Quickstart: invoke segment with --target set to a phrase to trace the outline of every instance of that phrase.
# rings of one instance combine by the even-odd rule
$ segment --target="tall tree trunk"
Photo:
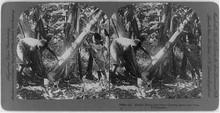
[[[157,64],[163,57],[167,52],[171,45],[172,44],[173,44],[176,39],[180,34],[181,32],[182,34],[183,29],[187,23],[191,20],[191,18],[194,13],[193,11],[191,14],[187,16],[187,17],[183,22],[183,24],[182,22],[177,30],[172,36],[162,49],[155,55],[152,57],[152,61],[150,65],[148,66],[148,70],[149,69],[153,66]]]
[[[69,10],[66,17],[66,22],[64,28],[65,39],[64,40],[64,45],[63,49],[64,51],[68,49],[71,45],[71,41],[73,41],[72,37],[71,39],[72,34],[71,32],[72,28],[73,14],[74,16],[73,9],[74,5],[71,4],[69,7]],[[66,78],[68,76],[68,72],[70,67],[70,65],[68,62],[64,67],[64,71],[63,69],[64,74],[64,78]]]
[[[77,16],[75,24],[76,32],[78,35],[80,31],[80,10],[81,9],[77,8],[77,11],[76,18]],[[78,58],[77,56],[78,60],[78,67],[80,78],[84,77],[83,76],[82,71],[82,65],[80,64],[82,64],[81,60],[81,56],[80,51],[81,51],[79,47],[78,54]]]
[[[48,73],[48,78],[53,81],[55,80],[52,80],[57,77],[55,76],[60,76],[56,73],[59,72],[63,72],[61,71],[65,68],[65,64],[67,64],[69,60],[69,58],[72,58],[70,57],[76,55],[77,52],[80,47],[85,39],[87,34],[89,33],[91,28],[97,21],[100,16],[101,16],[102,12],[102,11],[99,10],[93,18],[82,31],[78,37],[71,45],[71,47],[70,47],[66,50],[62,56],[60,56],[60,59],[57,64],[53,69],[52,71]],[[50,79],[51,77],[52,79]]]
[[[75,39],[75,37],[77,37],[80,31],[79,23],[80,19],[80,11],[78,7],[78,5],[76,2],[75,4],[71,4],[69,9],[67,23],[66,21],[66,26],[64,32],[65,30],[65,37],[66,37],[64,41],[65,49],[66,51],[70,46],[71,48],[71,44]],[[80,75],[80,77],[82,76],[82,72],[81,61],[80,48],[77,52],[77,56],[72,59],[77,62],[71,65],[74,65],[73,67],[75,74],[76,75]],[[71,64],[70,66],[68,62],[66,65],[66,74],[68,74],[71,70],[72,72],[71,68],[70,70]],[[66,77],[69,75],[65,75]],[[75,65],[76,63],[78,65]]]
[[[160,45],[164,45],[167,40],[168,40],[167,37],[167,33],[169,33],[170,24],[171,18],[171,14],[172,10],[171,3],[169,3],[165,6],[165,10],[164,13],[162,17],[162,23],[164,24],[161,25],[159,39],[159,43]]]

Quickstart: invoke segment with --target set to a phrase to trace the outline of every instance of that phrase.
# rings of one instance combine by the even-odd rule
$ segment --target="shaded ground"
[[[64,99],[97,99],[95,98],[103,99],[107,98],[109,94],[108,93],[108,88],[109,90],[107,83],[103,81],[97,82],[85,79],[84,82],[85,83],[74,84],[62,83],[63,86],[55,87],[50,87],[46,88],[42,86],[23,86],[19,88],[17,88],[17,97],[20,99],[53,99],[57,100]],[[66,87],[63,87],[64,86]]]
[[[179,98],[177,99],[184,98],[199,98],[202,96],[201,93],[201,87],[198,87],[198,84],[197,84],[193,81],[188,80],[188,81],[181,79],[176,80],[171,83],[154,83],[151,88],[138,88],[137,86],[124,82],[124,86],[122,82],[119,84],[115,84],[113,85],[108,82],[102,80],[100,81],[96,81],[84,79],[83,82],[79,83],[67,83],[63,83],[59,85],[59,88],[53,87],[45,88],[42,86],[33,86],[29,85],[23,86],[17,88],[17,98],[22,99],[53,99],[57,100],[66,99],[140,99],[144,98],[149,99],[162,99],[160,98],[172,99]]]

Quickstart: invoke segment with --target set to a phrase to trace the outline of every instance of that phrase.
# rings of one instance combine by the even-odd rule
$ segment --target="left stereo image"
[[[43,3],[45,4],[40,4],[27,9],[20,15],[17,30],[17,49],[16,47],[17,56],[16,60],[17,64],[17,80],[16,97],[19,99],[26,99],[24,100],[33,99],[97,99],[108,98],[109,82],[108,83],[109,61],[108,31],[109,22],[106,15],[100,9],[93,6],[90,6],[84,3]]]

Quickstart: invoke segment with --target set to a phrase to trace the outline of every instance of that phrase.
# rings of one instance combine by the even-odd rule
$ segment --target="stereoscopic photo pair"
[[[161,3],[157,2],[137,3],[131,3],[120,8],[111,15],[106,15],[104,11],[94,6],[79,2],[58,2],[56,3],[40,3],[24,10],[22,14],[20,14],[19,21],[17,25],[16,44],[16,70],[17,74],[16,79],[16,98],[25,100],[40,99],[58,100],[69,99],[189,99],[198,99],[202,97],[202,86],[201,84],[203,76],[202,70],[201,51],[202,29],[201,31],[200,18],[192,8],[174,3]]]

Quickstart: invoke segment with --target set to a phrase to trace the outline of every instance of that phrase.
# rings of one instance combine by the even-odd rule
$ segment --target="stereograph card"
[[[213,2],[197,1],[193,2],[155,1],[142,1],[128,1],[33,1],[5,2],[1,8],[1,97],[2,107],[6,110],[49,110],[53,111],[62,110],[89,111],[190,111],[213,110],[218,109],[219,99],[219,5]]]

